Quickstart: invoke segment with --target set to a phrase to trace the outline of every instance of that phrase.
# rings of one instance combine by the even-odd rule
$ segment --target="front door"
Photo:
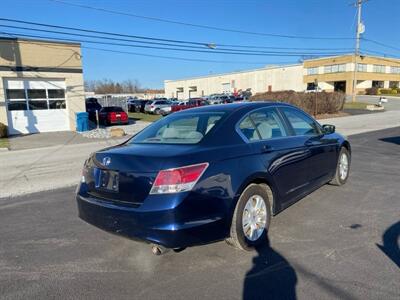
[[[310,156],[307,160],[307,172],[308,184],[310,188],[315,187],[327,182],[331,178],[335,168],[337,152],[337,139],[333,138],[328,135],[324,135],[319,125],[310,117],[298,109],[286,107],[280,109],[287,121],[290,127],[292,132],[298,141],[300,143],[304,146]]]

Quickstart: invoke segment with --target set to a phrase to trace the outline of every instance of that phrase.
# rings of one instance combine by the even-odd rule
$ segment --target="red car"
[[[116,124],[121,125],[125,125],[129,123],[129,120],[128,115],[121,107],[115,106],[109,106],[107,107],[103,107],[99,112],[99,120],[100,124],[108,125],[112,125]]]
[[[184,105],[173,105],[171,108],[171,113],[174,112],[183,110],[196,107],[207,105],[209,105],[209,103],[208,101],[201,98],[193,98],[189,100],[188,104]]]

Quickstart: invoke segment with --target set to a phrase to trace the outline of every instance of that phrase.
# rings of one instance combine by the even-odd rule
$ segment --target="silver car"
[[[171,102],[167,100],[154,100],[147,102],[144,108],[145,113],[159,114],[162,108],[166,107],[171,106]]]
[[[173,101],[170,106],[167,106],[160,109],[159,113],[163,116],[165,116],[171,113],[171,110],[172,106],[177,105],[187,105],[188,103],[188,101]]]

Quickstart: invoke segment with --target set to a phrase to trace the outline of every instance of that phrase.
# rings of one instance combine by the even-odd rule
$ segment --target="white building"
[[[203,96],[218,93],[234,93],[243,90],[251,89],[252,94],[268,91],[287,90],[304,91],[307,84],[303,83],[303,64],[295,64],[297,65],[277,66],[269,66],[262,68],[244,71],[195,77],[179,80],[164,80],[165,90],[165,96],[168,98],[175,98],[184,99]]]

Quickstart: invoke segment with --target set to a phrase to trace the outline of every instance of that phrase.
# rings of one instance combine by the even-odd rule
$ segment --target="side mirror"
[[[326,125],[322,125],[323,131],[326,134],[331,134],[335,132],[335,127],[334,125],[324,124]]]

